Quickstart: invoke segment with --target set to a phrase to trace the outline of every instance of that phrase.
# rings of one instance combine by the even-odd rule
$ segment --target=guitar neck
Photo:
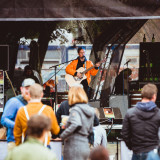
[[[82,74],[88,73],[87,72],[95,67],[95,65],[93,65],[93,66],[82,72]],[[102,61],[105,61],[106,58],[103,58],[105,59],[99,62],[97,63],[101,63],[100,64],[104,62]]]
[[[93,66],[82,72],[82,74],[88,73],[87,72],[95,67],[95,65],[93,65]]]

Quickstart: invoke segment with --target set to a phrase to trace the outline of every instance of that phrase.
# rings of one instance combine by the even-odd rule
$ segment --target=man
[[[35,81],[33,79],[29,78],[27,79],[25,79],[22,84],[22,87],[20,87],[21,93],[21,95],[14,97],[8,100],[5,106],[3,114],[1,120],[1,124],[7,128],[7,138],[8,146],[8,150],[11,150],[15,145],[15,140],[13,134],[13,129],[15,124],[15,120],[17,113],[17,112],[19,109],[21,107],[27,104],[27,102],[29,99],[28,95],[28,91],[29,87],[35,83]]]
[[[83,51],[82,47],[79,47],[78,50],[78,55],[79,55],[77,59],[72,61],[66,68],[66,73],[71,75],[74,76],[78,76],[76,77],[81,78],[82,76],[82,74],[80,74],[82,73],[75,71],[81,67],[83,67],[87,69],[93,66],[93,63],[90,61],[86,59],[84,50]],[[100,66],[100,63],[96,63],[95,68],[92,69],[85,74],[87,78],[88,79],[84,79],[81,83],[82,84],[87,95],[88,95],[89,85],[89,84],[91,81],[91,75],[94,76],[96,75],[98,71],[98,67]]]
[[[148,152],[154,149],[158,146],[158,130],[160,126],[160,111],[158,107],[157,107],[155,103],[157,95],[157,87],[153,84],[148,83],[150,84],[147,84],[143,87],[141,92],[142,96],[142,101],[137,103],[136,106],[128,110],[123,122],[122,135],[123,139],[130,150],[133,150],[133,153],[132,160],[146,160]]]
[[[30,99],[29,104],[24,107],[20,108],[17,114],[15,122],[14,133],[16,144],[16,145],[20,145],[18,144],[22,143],[22,135],[25,135],[27,127],[27,122],[32,115],[37,114],[43,114],[50,118],[51,120],[51,132],[56,135],[59,133],[60,129],[60,128],[58,125],[56,117],[53,110],[50,106],[43,105],[41,101],[41,99],[43,96],[43,89],[41,85],[35,83],[35,84],[30,87],[29,90],[29,95]],[[49,144],[49,140],[48,143],[46,144]]]
[[[40,83],[40,80],[35,76],[33,71],[31,67],[28,65],[27,64],[24,68],[24,73],[23,74],[24,78],[30,78],[34,79],[36,83]]]
[[[57,160],[56,156],[47,148],[43,146],[43,144],[45,140],[45,136],[49,131],[51,127],[51,120],[47,117],[43,115],[35,115],[31,117],[27,124],[27,135],[28,135],[27,139],[25,143],[17,147],[10,152],[9,153],[6,158],[5,160],[44,160]]]
[[[98,125],[94,125],[93,129],[94,135],[94,145],[93,146],[95,147],[102,146],[106,148],[107,146],[107,137],[105,129],[99,124]],[[98,116],[98,120],[100,117],[100,113],[98,109],[96,108],[95,107],[95,111],[97,118]]]

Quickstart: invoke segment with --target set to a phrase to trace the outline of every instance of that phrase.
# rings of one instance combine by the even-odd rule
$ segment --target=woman
[[[62,133],[60,137],[63,139],[64,139],[64,160],[76,160],[74,159],[81,160],[87,160],[87,159],[89,155],[90,151],[88,143],[88,136],[93,130],[94,113],[94,109],[90,107],[87,103],[88,103],[88,99],[86,94],[84,90],[81,87],[77,86],[73,86],[75,87],[71,87],[69,91],[68,98],[69,105],[71,106],[69,118],[67,122],[65,131]]]

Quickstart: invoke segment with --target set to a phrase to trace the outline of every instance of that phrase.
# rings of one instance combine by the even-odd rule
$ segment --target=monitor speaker
[[[9,70],[9,45],[0,45],[0,70],[6,71]]]
[[[127,95],[111,95],[109,99],[109,107],[113,108],[113,109],[115,116],[120,117],[123,119],[126,113],[127,113],[128,107],[128,99]],[[117,114],[119,115],[116,115]]]

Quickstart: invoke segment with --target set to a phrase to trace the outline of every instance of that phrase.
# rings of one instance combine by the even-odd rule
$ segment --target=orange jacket
[[[18,111],[15,122],[14,130],[14,134],[16,145],[19,145],[21,143],[22,137],[22,133],[25,133],[27,128],[27,121],[28,121],[26,117],[25,112],[23,107],[21,107]],[[53,110],[50,106],[46,106],[43,111],[42,114],[43,114],[50,118],[51,120],[51,132],[54,134],[58,134],[60,130],[60,126],[59,128],[55,114]],[[37,114],[42,107],[44,105],[40,102],[32,102],[27,105],[26,106],[29,117],[30,117],[35,114]],[[49,145],[49,140],[48,143]]]
[[[78,59],[75,59],[77,60],[73,60],[69,65],[67,65],[66,69],[66,73],[72,75],[73,77],[76,71],[76,68],[78,63]],[[94,68],[92,69],[85,74],[87,78],[88,84],[91,82],[91,75],[94,76],[97,74],[98,71],[99,70]],[[86,64],[86,69],[87,69],[93,66],[93,63],[91,61],[87,61]],[[85,67],[84,64],[83,67]]]

